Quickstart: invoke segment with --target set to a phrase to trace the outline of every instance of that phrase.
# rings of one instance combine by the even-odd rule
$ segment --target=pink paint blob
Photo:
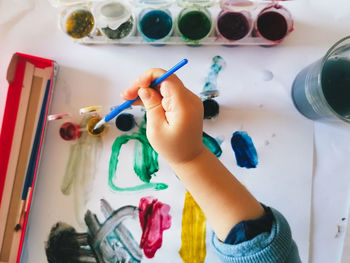
[[[156,252],[162,245],[163,231],[170,228],[171,224],[171,217],[169,213],[170,206],[159,201],[153,197],[145,197],[140,200],[139,207],[140,208],[139,217],[142,230],[142,236],[140,242],[140,246],[143,250],[146,257],[149,258],[153,258]]]

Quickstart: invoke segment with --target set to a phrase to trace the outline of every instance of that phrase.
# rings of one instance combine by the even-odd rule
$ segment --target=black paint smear
[[[204,119],[210,119],[216,117],[219,113],[219,104],[213,99],[205,99],[207,100],[203,101],[204,113]]]
[[[81,259],[83,257],[90,262],[97,262],[94,255],[88,244],[88,233],[77,233],[73,227],[69,225],[62,222],[57,222],[51,229],[48,240],[45,247],[46,253],[47,258],[49,263],[75,263],[82,262]]]

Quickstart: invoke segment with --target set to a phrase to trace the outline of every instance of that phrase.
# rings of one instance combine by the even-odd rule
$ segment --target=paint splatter
[[[129,134],[125,134],[116,138],[113,144],[112,148],[112,152],[109,165],[109,178],[108,183],[111,189],[115,191],[138,191],[148,189],[163,190],[169,187],[163,183],[150,183],[151,178],[158,170],[158,155],[153,149],[148,140],[146,136],[146,120],[144,119],[141,124],[139,131]],[[119,187],[115,184],[116,178],[116,172],[118,163],[118,159],[122,145],[123,145],[131,140],[135,140],[134,157],[134,170],[136,174],[144,184],[128,187],[123,188]]]
[[[152,197],[145,197],[140,200],[139,207],[140,208],[139,217],[142,230],[142,235],[140,243],[140,246],[143,250],[145,255],[149,258],[153,258],[157,250],[161,247],[162,243],[163,231],[171,227],[171,217],[169,213],[170,207],[169,205],[160,202],[156,199]]]
[[[135,124],[136,124],[135,119],[133,114],[128,113],[124,113],[119,115],[118,115],[115,121],[115,124],[118,129],[122,131],[129,131],[134,128]]]
[[[82,219],[93,188],[93,183],[96,173],[96,164],[98,163],[103,145],[100,137],[89,136],[85,130],[81,135],[77,142],[70,147],[70,151],[64,177],[61,184],[61,190],[64,195],[70,195],[73,188],[73,193],[75,212],[76,219],[80,225],[84,225]],[[85,116],[80,124],[80,127],[85,127],[92,116]]]
[[[215,117],[219,114],[219,104],[213,99],[207,99],[203,101],[204,113],[204,119],[211,119]]]
[[[207,133],[203,132],[203,136],[202,138],[205,145],[216,157],[220,157],[222,153],[222,150],[219,144],[216,139],[215,139],[209,135]]]
[[[236,159],[237,165],[241,167],[250,168],[254,168],[257,166],[258,162],[258,158],[256,149],[250,136],[245,132],[242,132],[238,131],[232,134],[231,143],[232,148],[234,151]]]
[[[342,226],[341,225],[337,225],[337,232],[335,236],[335,238],[337,238],[342,234],[343,230]]]
[[[182,222],[181,243],[181,247],[179,253],[184,263],[203,263],[205,259],[206,255],[206,245],[205,241],[206,235],[206,219],[204,214],[189,192],[186,192],[183,213]]]
[[[77,233],[75,229],[71,226],[62,222],[58,222],[51,228],[48,240],[45,244],[45,250],[48,262],[51,263],[78,262],[82,262],[81,259],[85,259],[85,262],[96,262],[94,254],[88,243],[88,233]]]

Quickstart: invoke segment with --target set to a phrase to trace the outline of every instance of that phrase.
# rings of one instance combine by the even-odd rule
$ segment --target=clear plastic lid
[[[65,7],[72,6],[80,4],[86,4],[91,1],[85,0],[49,0],[50,4],[55,7]]]
[[[108,27],[113,30],[117,29],[122,24],[129,20],[132,13],[130,5],[126,2],[121,0],[108,0],[106,1],[100,1],[95,4],[93,8],[93,13],[95,17],[97,27],[102,28]]]
[[[248,10],[250,11],[257,8],[257,1],[245,0],[220,0],[220,5],[221,9],[225,10],[236,11]]]
[[[166,8],[170,7],[174,2],[175,4],[175,0],[134,0],[134,4],[137,6],[141,7],[158,8]]]
[[[218,0],[177,0],[179,6],[186,8],[195,7],[210,7],[214,5],[217,1]]]

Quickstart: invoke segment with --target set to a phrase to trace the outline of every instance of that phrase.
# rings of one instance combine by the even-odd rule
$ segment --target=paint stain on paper
[[[233,134],[231,140],[231,145],[233,150],[235,154],[237,165],[241,167],[248,168],[254,168],[257,166],[258,162],[258,158],[256,149],[250,136],[245,132],[242,132],[238,131],[234,133]]]
[[[171,226],[171,217],[169,213],[170,207],[169,205],[163,203],[152,197],[145,197],[140,200],[139,207],[140,210],[139,215],[140,222],[142,230],[142,236],[140,242],[140,246],[143,250],[147,258],[153,258],[157,250],[161,247],[162,243],[163,235],[163,231],[169,229]]]
[[[77,262],[82,262],[80,259],[84,258],[86,262],[96,262],[95,257],[93,252],[90,248],[88,242],[88,233],[77,233],[75,229],[71,226],[67,224],[62,222],[57,222],[51,229],[48,240],[45,244],[45,250],[48,262],[50,263]]]
[[[186,192],[185,197],[185,201],[183,211],[182,222],[181,243],[181,247],[179,253],[184,263],[203,263],[205,259],[206,255],[206,245],[205,241],[206,235],[206,219],[204,214],[189,192]]]
[[[96,215],[89,210],[85,213],[85,222],[88,228],[89,240],[89,244],[94,250],[97,260],[96,262],[129,262],[135,263],[141,261],[143,254],[138,244],[129,230],[123,222],[130,219],[137,219],[139,210],[136,206],[126,205],[114,211],[106,200],[102,199],[101,202],[101,210],[105,218],[104,222],[100,222]]]
[[[203,133],[202,138],[203,142],[208,149],[214,154],[215,154],[216,157],[220,157],[222,153],[222,149],[221,149],[220,145],[216,139],[212,137],[208,134],[204,132]]]
[[[85,130],[77,140],[76,143],[71,146],[67,163],[64,177],[61,184],[61,192],[65,195],[70,195],[73,189],[74,206],[76,218],[79,224],[83,225],[82,219],[86,210],[86,205],[88,202],[93,189],[93,183],[96,173],[97,168],[96,166],[99,160],[102,148],[103,147],[101,138],[90,136]],[[87,124],[91,117],[87,116],[82,119],[79,127],[86,127]]]
[[[61,222],[56,223],[51,229],[49,237],[45,247],[47,258],[49,263],[58,263],[89,262],[93,263],[112,262],[122,262],[137,263],[141,262],[143,255],[142,250],[127,227],[125,226],[124,221],[130,219],[138,220],[139,208],[131,205],[121,207],[117,210],[113,210],[109,203],[103,199],[101,201],[101,211],[105,218],[101,223],[96,215],[89,210],[87,210],[84,217],[87,228],[87,233],[77,233],[73,227],[65,223]]]
[[[146,133],[146,122],[144,119],[142,123],[141,123],[139,131],[129,134],[125,134],[116,138],[113,144],[112,148],[112,152],[109,165],[109,178],[108,183],[111,189],[115,191],[138,191],[148,189],[162,190],[168,187],[165,183],[151,183],[152,176],[157,172],[159,168],[158,163],[158,154],[154,150],[150,144],[147,138]],[[116,173],[120,151],[122,146],[131,140],[135,140],[134,157],[133,155],[134,163],[133,167],[135,173],[144,184],[128,187],[123,188],[116,185]]]
[[[204,119],[211,119],[217,117],[219,113],[219,109],[220,109],[219,105],[216,101],[216,100],[210,98],[203,101],[204,115]]]

